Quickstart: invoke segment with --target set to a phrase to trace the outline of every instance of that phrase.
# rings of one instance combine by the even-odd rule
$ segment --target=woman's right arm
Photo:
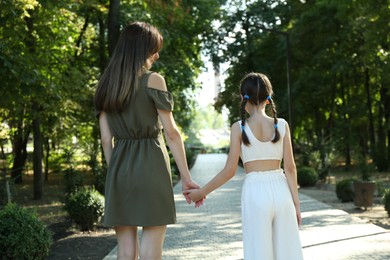
[[[158,112],[162,125],[163,123],[164,132],[166,139],[168,145],[171,151],[181,175],[181,178],[183,182],[191,181],[191,176],[188,168],[185,151],[183,140],[174,120],[172,112],[163,110],[158,110]]]
[[[113,144],[112,142],[113,136],[110,129],[107,118],[107,114],[103,111],[99,113],[99,122],[101,137],[101,141],[104,154],[107,164],[108,166],[110,161],[110,160],[113,148]]]
[[[172,112],[165,110],[157,109],[158,114],[163,127],[167,143],[173,156],[181,176],[182,184],[182,190],[195,189],[199,188],[199,185],[193,182],[190,172],[188,168],[185,150],[183,141],[180,133],[174,119]],[[164,91],[167,91],[167,89],[164,78],[160,75],[156,73],[150,75],[148,82],[148,86],[153,86],[153,88]],[[183,193],[188,203],[191,203],[191,201],[187,195]],[[197,205],[200,206],[199,202]]]

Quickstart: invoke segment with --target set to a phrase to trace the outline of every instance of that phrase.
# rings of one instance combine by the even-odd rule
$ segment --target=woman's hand
[[[182,181],[182,192],[188,204],[191,204],[192,201],[195,202],[195,207],[197,208],[203,205],[205,199],[206,199],[205,197],[195,201],[191,199],[189,195],[189,191],[194,190],[196,190],[200,188],[200,186],[196,183],[194,181],[190,180],[191,181]]]

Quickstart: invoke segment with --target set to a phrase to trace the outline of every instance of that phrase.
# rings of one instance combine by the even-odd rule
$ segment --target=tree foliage
[[[374,161],[380,171],[389,168],[389,140],[390,136],[389,121],[389,90],[390,86],[389,71],[389,21],[388,2],[383,0],[355,1],[317,0],[295,1],[276,1],[247,1],[245,5],[239,1],[229,1],[235,8],[230,7],[219,29],[224,39],[223,59],[217,61],[230,63],[224,91],[220,95],[215,107],[220,110],[224,105],[229,109],[231,123],[239,119],[239,81],[244,74],[251,71],[260,71],[270,76],[274,88],[276,102],[279,106],[279,116],[288,118],[288,99],[286,69],[286,34],[290,36],[292,121],[291,123],[296,153],[320,151],[323,164],[327,164],[330,153],[336,153],[344,162],[347,168],[357,159],[368,156]]]
[[[290,111],[295,151],[303,158],[312,151],[319,152],[322,163],[318,164],[321,169],[328,169],[330,158],[342,158],[344,165],[349,168],[359,158],[371,158],[379,170],[388,169],[390,160],[390,125],[389,22],[388,2],[384,0],[350,1],[324,0],[289,1],[187,0],[121,0],[61,0],[57,1],[39,0],[5,0],[0,3],[0,101],[0,125],[12,147],[12,162],[8,167],[14,180],[20,183],[28,158],[27,145],[34,138],[34,167],[35,181],[34,198],[42,197],[42,174],[48,179],[52,154],[80,150],[95,175],[101,173],[102,160],[99,145],[99,131],[93,109],[92,99],[96,84],[108,61],[119,31],[129,22],[140,20],[153,24],[161,30],[164,38],[164,47],[153,69],[164,75],[168,86],[175,96],[175,118],[185,133],[190,133],[195,111],[194,90],[198,87],[195,80],[203,65],[200,56],[202,51],[210,56],[217,71],[221,63],[228,62],[227,78],[215,106],[220,111],[225,105],[229,110],[231,123],[239,119],[239,81],[246,72],[260,71],[270,76],[274,88],[279,117],[287,118]],[[291,52],[290,67],[290,98],[287,91],[287,49]],[[286,48],[286,34],[290,38],[290,49]],[[291,98],[292,112],[287,105]]]
[[[8,166],[11,170],[13,179],[17,182],[22,182],[22,176],[28,157],[27,146],[31,138],[34,140],[34,197],[38,199],[42,196],[42,176],[48,179],[52,153],[77,149],[87,156],[87,162],[95,174],[99,172],[100,163],[99,133],[96,119],[94,115],[92,99],[97,80],[107,64],[110,54],[115,46],[119,30],[129,23],[138,20],[152,23],[161,30],[164,37],[164,47],[159,60],[153,69],[166,76],[168,86],[175,96],[175,113],[178,123],[185,132],[188,128],[194,113],[194,99],[192,92],[196,87],[195,80],[202,65],[200,54],[202,45],[209,41],[214,33],[211,22],[219,17],[221,1],[191,1],[177,0],[173,1],[107,0],[86,0],[82,1],[68,0],[53,1],[43,0],[1,0],[0,13],[0,78],[1,82],[0,93],[2,100],[0,107],[0,121],[10,128],[8,138],[12,144],[12,164]]]

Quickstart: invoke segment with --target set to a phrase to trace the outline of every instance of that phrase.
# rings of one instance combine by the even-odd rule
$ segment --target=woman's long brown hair
[[[148,69],[147,61],[150,57],[161,50],[163,42],[163,38],[160,32],[152,25],[142,22],[134,22],[125,27],[121,34],[109,63],[98,83],[94,99],[94,104],[97,111],[115,112],[120,113],[130,101],[131,95],[133,90],[138,88],[140,75]]]

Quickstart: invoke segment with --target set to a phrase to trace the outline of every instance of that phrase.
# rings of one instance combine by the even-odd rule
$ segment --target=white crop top
[[[248,124],[245,124],[244,129],[247,136],[250,142],[250,146],[246,146],[243,142],[241,145],[241,158],[244,163],[252,161],[261,160],[283,160],[283,142],[285,134],[286,121],[282,118],[278,118],[278,130],[280,134],[280,138],[275,144],[271,141],[265,142],[260,141],[255,137],[250,128]]]

